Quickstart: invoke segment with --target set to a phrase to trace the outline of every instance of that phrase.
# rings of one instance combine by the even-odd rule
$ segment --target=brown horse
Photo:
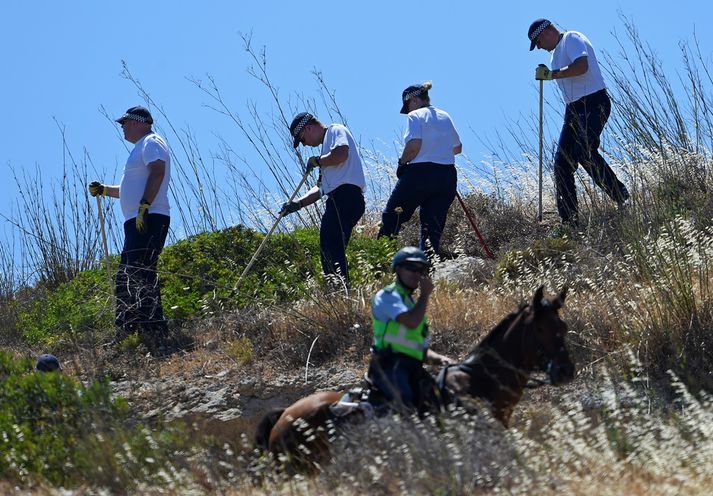
[[[507,316],[476,346],[460,364],[448,367],[444,372],[437,403],[465,403],[470,399],[482,399],[489,405],[493,416],[507,428],[513,411],[523,394],[532,371],[540,370],[548,373],[550,384],[557,385],[573,380],[575,370],[565,344],[567,325],[558,314],[565,300],[566,288],[554,299],[543,299],[543,286],[535,292],[532,302]],[[255,442],[258,447],[269,450],[276,455],[284,454],[289,456],[292,465],[313,469],[328,456],[330,439],[336,426],[343,419],[335,417],[330,407],[342,398],[342,392],[326,391],[316,393],[301,399],[283,410],[274,410],[266,415],[258,426]]]

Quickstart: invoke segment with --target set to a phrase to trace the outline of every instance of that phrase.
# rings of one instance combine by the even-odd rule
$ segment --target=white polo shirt
[[[142,138],[136,143],[127,160],[120,183],[120,202],[125,221],[136,217],[139,205],[144,193],[150,170],[147,164],[158,160],[165,161],[165,174],[158,192],[149,209],[149,213],[155,213],[170,216],[170,209],[168,199],[168,186],[170,178],[170,155],[168,146],[162,137],[152,132]]]
[[[418,153],[411,163],[430,162],[449,165],[456,163],[453,148],[461,144],[460,138],[450,117],[445,111],[431,106],[427,106],[409,112],[407,116],[407,130],[404,136],[405,143],[415,139],[421,139],[421,147]]]
[[[338,187],[344,184],[352,184],[360,187],[364,192],[366,185],[361,158],[360,158],[355,140],[348,129],[344,125],[338,124],[332,124],[327,128],[321,150],[321,154],[325,155],[335,148],[341,146],[348,146],[349,151],[347,160],[335,166],[325,166],[321,168],[322,179],[320,191],[325,196]]]
[[[578,58],[586,55],[588,63],[588,70],[583,75],[555,80],[563,94],[566,103],[571,103],[585,96],[601,90],[606,87],[599,67],[595,52],[589,40],[581,33],[574,31],[566,31],[554,50],[551,59],[551,69],[557,70],[570,65]]]

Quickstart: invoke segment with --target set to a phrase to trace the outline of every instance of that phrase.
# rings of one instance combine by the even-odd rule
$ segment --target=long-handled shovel
[[[539,187],[538,210],[538,222],[542,222],[543,215],[542,206],[542,189],[543,161],[543,79],[539,81],[540,85],[539,113]]]
[[[266,242],[284,216],[283,214],[280,214],[260,244],[249,262],[239,277],[233,288],[233,292],[237,291],[239,284],[255,262],[259,254],[262,250]],[[288,203],[291,202],[306,181],[310,171],[306,170],[300,182],[288,199]],[[298,153],[297,155],[304,169],[304,164],[301,157]]]
[[[480,232],[476,226],[475,222],[472,217],[471,213],[465,204],[462,198],[458,192],[456,192],[456,196],[467,217],[483,248],[488,258],[493,259],[495,258],[487,246]]]
[[[101,231],[103,243],[105,258],[105,263],[109,285],[110,290],[113,287],[111,274],[109,253],[105,227],[105,222],[101,202],[101,196],[97,194],[96,198],[98,210],[98,215],[100,222]]]

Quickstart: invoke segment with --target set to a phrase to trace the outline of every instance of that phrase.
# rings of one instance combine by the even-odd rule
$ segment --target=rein
[[[480,348],[483,353],[495,358],[499,365],[519,375],[527,377],[527,381],[523,388],[530,389],[535,389],[552,384],[548,375],[545,380],[535,377],[529,377],[536,371],[532,370],[528,371],[514,365],[510,362],[505,360],[492,346],[488,345]],[[519,325],[525,325],[520,322],[525,317],[531,306],[524,306],[515,319],[505,332],[503,339],[515,328]],[[470,364],[467,356],[466,360],[456,365],[459,369],[472,376],[473,370],[473,364],[471,360]],[[450,366],[446,366],[444,374],[444,379]],[[523,341],[525,338],[525,333],[523,333]]]

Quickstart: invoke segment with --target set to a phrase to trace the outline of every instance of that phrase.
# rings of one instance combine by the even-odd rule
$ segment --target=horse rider
[[[404,247],[395,254],[392,261],[392,268],[396,275],[395,282],[377,292],[372,301],[372,314],[374,335],[371,360],[368,373],[369,378],[385,397],[388,403],[408,412],[420,407],[422,403],[420,396],[424,380],[432,384],[433,379],[423,367],[424,362],[440,365],[452,364],[453,360],[430,349],[430,328],[426,312],[428,302],[434,286],[427,272],[430,264],[426,255],[421,249],[414,247]],[[413,294],[420,287],[419,299],[415,300]]]
[[[398,180],[382,214],[382,224],[378,236],[396,236],[399,232],[402,224],[408,221],[420,206],[420,248],[425,252],[427,248],[426,242],[427,238],[434,252],[439,253],[441,236],[446,222],[448,210],[456,195],[457,187],[457,174],[454,163],[456,155],[462,152],[461,140],[448,113],[431,105],[429,91],[432,87],[431,81],[422,84],[409,86],[402,93],[402,107],[400,112],[407,115],[407,131],[404,137],[405,146],[398,162],[397,174]]]

